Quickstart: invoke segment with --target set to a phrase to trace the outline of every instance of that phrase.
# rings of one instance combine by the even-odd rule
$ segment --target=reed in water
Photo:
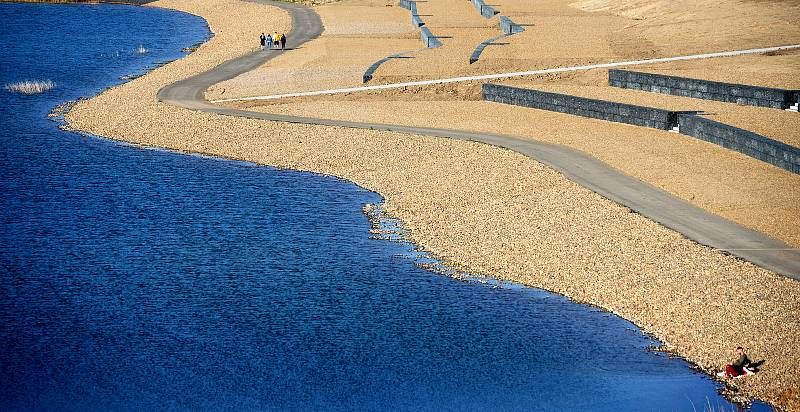
[[[25,94],[29,95],[42,93],[50,90],[55,87],[55,83],[50,80],[26,80],[24,81],[8,84],[4,87],[7,91]]]

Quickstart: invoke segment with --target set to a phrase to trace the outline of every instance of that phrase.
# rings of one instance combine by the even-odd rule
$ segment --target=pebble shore
[[[75,105],[65,117],[71,127],[97,135],[143,145],[245,160],[267,165],[334,175],[384,195],[386,212],[403,222],[411,240],[457,270],[519,282],[563,294],[577,301],[593,304],[630,320],[665,343],[666,348],[711,372],[730,360],[734,346],[746,346],[752,358],[767,360],[760,374],[731,383],[739,396],[758,397],[786,410],[800,410],[800,378],[795,370],[800,361],[800,284],[730,256],[695,243],[572,182],[551,169],[514,152],[476,143],[376,131],[258,121],[191,111],[157,102],[156,93],[160,88],[257,48],[257,33],[264,31],[289,31],[291,19],[284,12],[251,2],[215,0],[160,0],[152,5],[186,11],[206,18],[215,36],[191,55]]]

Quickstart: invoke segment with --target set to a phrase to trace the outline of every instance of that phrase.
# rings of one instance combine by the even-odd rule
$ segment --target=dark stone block
[[[609,79],[621,79],[627,74],[628,83],[618,86],[610,82],[611,86],[637,89],[654,92],[704,99],[774,108],[784,109],[799,101],[798,91],[746,85],[717,82],[698,79],[694,79],[614,69],[609,71]]]
[[[679,114],[678,118],[681,125],[680,132],[704,140],[709,141],[783,168],[790,171],[795,171],[794,163],[787,160],[793,157],[797,148],[784,144],[754,133],[716,122],[712,120],[696,116]]]
[[[584,98],[553,93],[488,84],[483,86],[484,99],[563,113],[660,129],[669,130],[676,121],[680,124],[681,133],[728,148],[771,163],[790,171],[800,170],[800,149],[784,144],[754,133],[691,114],[677,113],[664,110]],[[703,93],[708,96],[713,93]]]

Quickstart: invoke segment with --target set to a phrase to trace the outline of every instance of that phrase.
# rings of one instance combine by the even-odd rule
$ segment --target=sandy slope
[[[513,152],[479,144],[383,132],[264,122],[193,112],[159,103],[154,96],[161,87],[250,50],[264,27],[287,30],[290,21],[284,13],[251,3],[229,0],[163,0],[155,4],[205,16],[216,35],[193,55],[76,105],[66,117],[71,126],[96,134],[141,144],[247,160],[263,164],[336,175],[383,194],[388,212],[404,221],[413,241],[460,269],[541,287],[598,305],[631,320],[664,341],[678,353],[707,368],[717,368],[729,359],[732,346],[747,345],[753,357],[768,359],[763,372],[738,384],[745,395],[760,397],[792,410],[800,409],[800,379],[795,370],[800,361],[800,285],[792,281],[693,242],[572,183],[554,171]],[[569,125],[574,140],[597,132],[610,153],[618,147],[613,130],[623,137],[635,132],[631,129],[581,128]],[[654,159],[660,147],[666,150],[688,144],[670,135],[650,150]],[[571,123],[573,119],[536,118],[553,130]],[[763,167],[740,158],[729,163],[733,170]],[[393,108],[373,104],[369,110],[376,114]],[[646,156],[635,160],[642,169],[650,167]],[[313,50],[312,46],[288,54],[301,61],[303,50]],[[686,183],[695,184],[690,169]],[[515,124],[530,121],[522,116]],[[676,171],[656,169],[657,174]],[[775,171],[761,168],[767,176]],[[453,117],[453,127],[461,118]]]
[[[212,87],[206,94],[209,99],[231,98],[252,95],[313,90],[322,87],[349,87],[361,85],[364,72],[375,61],[399,52],[419,50],[423,46],[410,21],[410,13],[393,2],[381,0],[358,0],[346,3],[321,6],[316,9],[322,19],[325,30],[322,37],[316,41],[303,46],[302,53],[287,53],[271,61],[268,65]]]

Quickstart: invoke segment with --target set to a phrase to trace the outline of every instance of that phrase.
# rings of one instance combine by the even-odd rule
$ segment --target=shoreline
[[[335,173],[330,173],[323,171],[312,170],[312,168],[296,167],[291,167],[296,165],[287,164],[288,167],[283,167],[283,165],[272,165],[248,159],[246,155],[241,154],[228,157],[224,155],[220,156],[219,149],[209,148],[207,151],[197,150],[203,147],[177,148],[177,150],[185,153],[197,153],[210,156],[219,157],[226,157],[232,160],[238,160],[251,161],[258,164],[263,164],[286,169],[310,171],[310,172],[335,176],[339,178],[351,181],[356,184],[365,188],[365,189],[374,191],[380,194],[382,198],[387,199],[385,194],[370,187],[362,184],[358,180],[352,180]],[[628,320],[637,325],[645,333],[649,332],[647,328],[642,327],[642,323],[638,322],[630,317],[620,313],[604,305],[598,304],[591,300],[585,300],[563,292],[559,290],[555,290],[530,284],[524,282],[520,282],[528,286],[536,287],[563,295],[578,303],[590,304]],[[168,145],[155,145],[134,140],[120,139],[108,136],[111,140],[115,140],[135,144],[152,147],[157,147],[169,150],[176,150]],[[676,349],[674,349],[676,354],[677,353],[691,363],[698,365],[698,368],[706,370],[702,364],[695,362],[689,357],[685,356]],[[420,246],[424,250],[432,250],[421,243],[414,239],[412,234],[409,238],[409,240]],[[665,339],[657,333],[652,333],[659,341],[664,342],[667,346],[669,341]],[[451,261],[449,266],[456,268],[460,265],[458,263]],[[401,221],[406,222],[406,220],[393,214],[389,214],[392,216],[399,219]],[[493,278],[503,278],[502,274],[498,273],[499,276],[490,276]],[[448,259],[440,257],[446,263],[448,263]],[[341,130],[345,133],[351,133],[351,131],[345,130]],[[207,20],[206,16],[196,14],[201,17]],[[145,78],[151,75],[153,71],[144,76]],[[86,132],[97,135],[98,134],[91,131]],[[388,202],[392,201],[390,197],[387,201]],[[110,90],[117,89],[117,87],[114,87]],[[84,130],[80,128],[76,128],[79,130]],[[94,100],[97,96],[94,98],[89,99]],[[168,68],[171,64],[166,66]],[[104,91],[101,95],[106,93]],[[74,122],[68,122],[72,124]],[[413,235],[413,229],[411,232]]]
[[[742,407],[749,407],[754,401],[767,402],[760,399],[738,394],[738,389],[727,382],[715,378],[716,369],[707,368],[680,353],[661,338],[654,332],[647,331],[635,322],[614,311],[591,301],[583,301],[559,292],[526,284],[513,279],[503,279],[486,275],[478,275],[462,271],[451,265],[431,251],[423,248],[414,241],[402,224],[402,220],[385,211],[385,200],[380,192],[375,192],[354,182],[335,175],[306,170],[278,167],[230,157],[222,157],[216,154],[188,151],[179,151],[159,146],[152,146],[96,135],[77,129],[70,128],[68,124],[64,123],[64,130],[91,138],[104,140],[112,143],[144,150],[151,150],[250,165],[252,166],[273,168],[279,171],[290,171],[332,178],[354,185],[362,189],[376,194],[382,198],[379,204],[364,203],[361,212],[368,220],[372,228],[366,234],[375,240],[393,242],[405,242],[412,245],[411,254],[405,257],[410,259],[419,267],[437,276],[444,276],[462,282],[484,284],[502,288],[504,285],[541,291],[565,298],[574,304],[596,309],[631,323],[639,333],[658,344],[644,349],[645,351],[660,352],[686,363],[691,371],[702,375],[717,385],[719,393],[731,402]],[[376,231],[381,224],[387,224],[392,225],[391,231]],[[418,259],[434,261],[431,263],[419,263]],[[396,238],[387,237],[387,234],[396,236]]]

